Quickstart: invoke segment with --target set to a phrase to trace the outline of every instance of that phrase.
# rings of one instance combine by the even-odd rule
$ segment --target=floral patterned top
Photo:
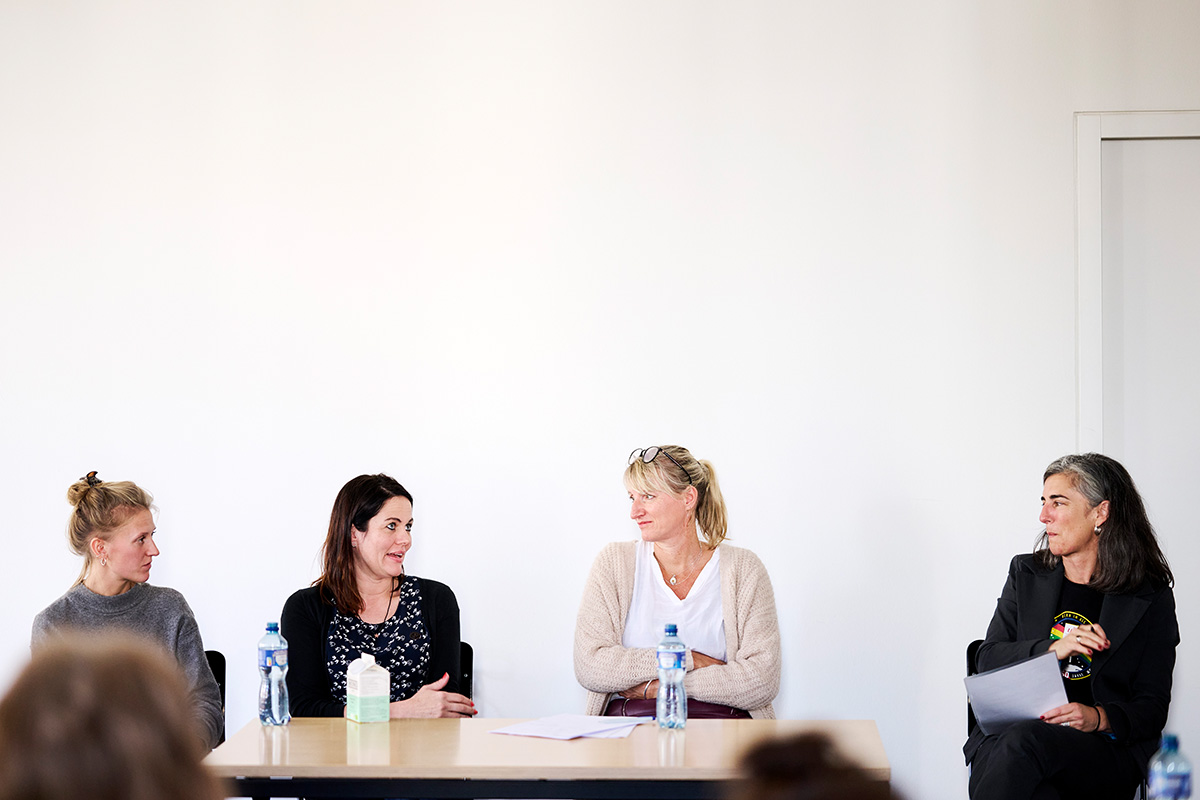
[[[421,688],[420,677],[424,676],[430,659],[430,638],[422,613],[420,579],[413,577],[400,576],[399,601],[395,614],[379,624],[367,623],[353,615],[344,615],[336,611],[330,624],[326,644],[326,662],[334,696],[339,702],[346,703],[346,673],[348,665],[364,652],[374,655],[376,662],[390,672],[391,693],[390,700],[394,702],[410,698]]]

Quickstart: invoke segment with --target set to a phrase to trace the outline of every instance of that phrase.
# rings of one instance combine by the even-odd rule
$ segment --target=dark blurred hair
[[[103,639],[66,636],[41,646],[0,703],[0,800],[159,800],[164,797],[185,800],[214,800],[225,797],[217,780],[201,763],[207,751],[189,699],[187,684],[176,663],[151,644],[124,633],[106,633]]]
[[[1084,496],[1092,508],[1106,500],[1109,504],[1108,516],[1099,533],[1099,549],[1096,568],[1090,582],[1091,587],[1105,593],[1126,593],[1136,590],[1144,583],[1173,584],[1173,576],[1166,559],[1160,548],[1140,495],[1129,473],[1119,462],[1100,453],[1061,456],[1045,469],[1043,480],[1058,474],[1070,476],[1073,487]],[[1047,534],[1044,529],[1035,546],[1035,552],[1046,567],[1056,568],[1062,559],[1050,553]]]
[[[356,614],[361,610],[363,601],[358,591],[355,572],[354,551],[351,541],[351,527],[365,532],[370,520],[375,517],[388,499],[399,496],[413,502],[411,494],[393,478],[383,474],[357,476],[344,485],[336,497],[332,511],[326,540],[323,549],[323,573],[314,583],[319,589],[323,599],[334,604],[342,614]]]
[[[883,800],[894,797],[887,782],[873,779],[864,771],[845,760],[827,737],[821,734],[812,733],[762,742],[747,752],[741,760],[742,779],[735,783],[729,800]]]

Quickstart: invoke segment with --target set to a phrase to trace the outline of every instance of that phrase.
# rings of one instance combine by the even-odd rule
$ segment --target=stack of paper
[[[624,738],[639,724],[653,721],[653,717],[604,717],[569,714],[562,714],[519,723],[502,728],[493,729],[491,733],[558,739],[563,740],[583,737],[594,738]]]
[[[973,712],[982,731],[986,734],[999,733],[1018,721],[1037,718],[1045,712],[1066,704],[1067,700],[1056,655],[1049,651],[1034,657],[966,678],[965,682]]]

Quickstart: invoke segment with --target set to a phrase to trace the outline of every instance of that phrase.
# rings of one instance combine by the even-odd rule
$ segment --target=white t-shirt
[[[631,648],[656,648],[662,638],[665,624],[675,623],[680,638],[689,650],[698,651],[722,661],[726,661],[726,641],[723,622],[719,565],[720,551],[715,551],[696,579],[686,598],[680,600],[664,579],[660,567],[653,556],[653,543],[639,542],[637,548],[633,594],[622,639],[623,646]]]

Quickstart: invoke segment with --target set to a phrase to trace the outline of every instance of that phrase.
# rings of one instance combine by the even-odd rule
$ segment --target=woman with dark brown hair
[[[359,476],[344,485],[335,501],[323,550],[323,573],[312,587],[298,591],[287,600],[281,616],[281,632],[288,641],[290,666],[287,680],[293,717],[344,716],[346,704],[346,673],[349,663],[368,652],[391,674],[390,717],[463,717],[475,714],[473,702],[459,693],[460,653],[459,609],[453,591],[442,583],[405,574],[404,561],[412,543],[413,507],[411,494],[393,478],[380,474]]]
[[[201,743],[202,729],[188,701],[189,688],[178,666],[152,644],[126,633],[114,632],[100,638],[67,633],[37,649],[32,659],[0,703],[0,800],[75,800],[82,797],[133,800],[214,800],[225,796],[216,778],[201,765],[207,750]]]

